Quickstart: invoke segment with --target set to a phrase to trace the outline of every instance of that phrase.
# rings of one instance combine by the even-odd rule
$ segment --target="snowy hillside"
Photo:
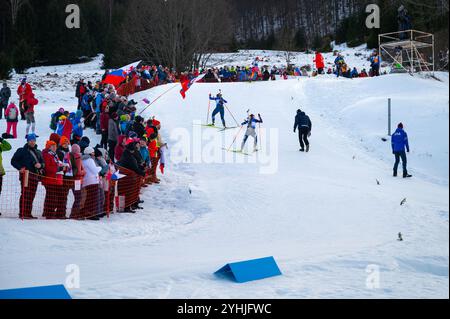
[[[286,67],[287,64],[286,59],[288,52],[284,51],[262,50],[240,50],[235,53],[230,53],[214,54],[209,57],[206,64],[209,67],[240,66],[248,66],[252,64],[257,56],[262,61],[258,63],[261,66],[267,66]],[[370,64],[368,60],[372,51],[367,49],[365,45],[354,48],[349,48],[346,44],[336,45],[333,42],[333,51],[337,51],[342,54],[347,64],[351,67],[355,67],[359,70],[365,69],[370,70]],[[289,52],[290,63],[299,67],[309,65],[314,67],[315,51],[308,54],[301,52]],[[326,68],[333,68],[336,57],[333,52],[329,53],[322,53],[326,62]]]
[[[65,283],[67,265],[74,264],[80,267],[81,288],[70,290],[72,297],[80,298],[449,298],[449,170],[449,80],[447,74],[437,74],[444,82],[405,75],[391,75],[373,79],[337,79],[331,76],[260,83],[195,84],[182,101],[176,84],[154,88],[131,97],[138,101],[147,98],[153,100],[173,86],[177,87],[165,95],[144,113],[145,117],[155,115],[162,123],[162,130],[171,152],[171,159],[161,185],[149,187],[143,195],[145,209],[134,215],[116,215],[100,222],[42,221],[25,222],[5,216],[0,217],[0,289]],[[48,126],[49,114],[59,107],[75,109],[74,82],[80,75],[95,80],[101,73],[98,59],[86,65],[37,68],[29,76],[33,85],[51,72],[54,83],[35,91],[41,103],[37,111],[39,146],[51,132]],[[231,111],[240,122],[248,109],[263,116],[262,147],[260,153],[249,156],[225,152],[240,129],[222,132],[197,125],[206,121],[209,92],[214,94],[221,89]],[[212,274],[226,263],[274,255],[283,273],[281,277],[240,285],[216,277]],[[392,98],[394,123],[403,122],[411,140],[410,171],[415,177],[410,180],[392,177],[393,158],[387,137],[387,98]],[[313,122],[310,154],[299,153],[298,136],[293,132],[294,117],[298,108],[308,112]],[[380,288],[370,290],[365,283],[373,266],[380,271]],[[3,162],[9,172],[11,153],[3,153]],[[239,57],[232,64],[240,65],[247,58]],[[13,142],[14,149],[21,146],[24,140]],[[235,122],[227,112],[227,121],[231,126]],[[242,130],[236,139],[239,146],[243,136]],[[403,234],[404,242],[397,241],[399,231]],[[312,56],[298,56],[305,61],[312,60]],[[25,125],[20,122],[20,133],[24,135]],[[5,131],[5,122],[0,120],[0,130]],[[16,75],[10,86],[15,87]],[[406,198],[406,205],[399,205]]]

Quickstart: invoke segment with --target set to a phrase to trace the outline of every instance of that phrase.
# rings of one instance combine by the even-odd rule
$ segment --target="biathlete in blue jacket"
[[[249,137],[251,135],[254,139],[254,152],[258,151],[257,144],[258,146],[258,137],[256,131],[256,124],[259,123],[263,123],[263,121],[260,114],[258,114],[259,119],[255,119],[255,115],[251,114],[247,120],[241,124],[242,126],[247,125],[247,130],[242,143],[241,148],[242,152]]]
[[[228,103],[223,97],[222,93],[220,92],[219,92],[216,97],[212,97],[211,93],[209,96],[210,100],[215,101],[216,101],[216,107],[212,114],[212,124],[214,127],[215,123],[215,119],[216,115],[220,113],[221,118],[224,128],[226,128],[225,115],[225,104]]]

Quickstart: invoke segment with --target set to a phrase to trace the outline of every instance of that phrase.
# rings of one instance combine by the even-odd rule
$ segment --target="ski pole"
[[[262,150],[262,140],[261,127],[261,123],[258,123],[259,129],[259,136],[260,150]]]
[[[225,104],[225,107],[228,111],[232,117],[235,122],[238,127],[239,125],[239,124],[233,114]]]
[[[242,128],[245,126],[241,126],[239,131],[234,138],[234,139],[231,145],[230,146],[227,151],[229,152],[235,143],[237,139],[237,138],[242,130]]]
[[[170,91],[177,87],[179,85],[176,85],[172,87],[163,93],[154,100],[153,101],[153,102],[146,106],[139,114],[140,115],[142,114],[152,105],[163,96],[169,92]]]
[[[207,116],[207,120],[206,122],[208,126],[209,124],[210,109],[211,99],[209,99],[208,104],[208,111]]]

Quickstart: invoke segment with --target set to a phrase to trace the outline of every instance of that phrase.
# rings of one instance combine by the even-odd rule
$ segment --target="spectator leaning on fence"
[[[46,146],[42,153],[45,165],[45,175],[42,179],[42,183],[46,190],[44,205],[43,217],[47,219],[65,219],[65,210],[63,214],[59,208],[60,202],[63,201],[64,195],[64,188],[62,176],[64,168],[63,164],[59,159],[57,153],[57,144],[53,141],[47,141]]]
[[[36,136],[30,133],[27,137],[27,143],[21,148],[16,151],[11,161],[11,165],[20,172],[21,193],[20,202],[20,208],[19,217],[25,219],[37,219],[32,216],[32,206],[36,193],[39,181],[39,175],[43,175],[44,163],[41,151],[39,151],[36,142]],[[29,172],[29,174],[25,173]]]
[[[86,173],[85,172],[84,167],[82,162],[82,158],[80,146],[77,144],[73,144],[71,150],[70,156],[72,171],[72,176],[73,182],[72,189],[74,196],[74,201],[72,207],[70,218],[75,219],[80,218],[81,206],[81,200],[82,196],[81,187],[82,181]]]
[[[83,191],[85,194],[85,200],[79,218],[80,219],[99,220],[97,209],[97,203],[99,196],[99,174],[102,169],[96,165],[95,160],[95,149],[91,147],[87,147],[84,151],[84,155],[82,157],[82,162],[86,173],[83,180]]]

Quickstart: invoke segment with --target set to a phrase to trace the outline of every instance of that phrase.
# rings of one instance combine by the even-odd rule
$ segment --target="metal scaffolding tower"
[[[406,30],[408,31],[393,32],[379,35],[379,52],[384,61],[389,62],[392,68],[392,72],[407,72],[412,75],[419,72],[429,72],[434,74],[435,68],[435,56],[434,35],[432,34],[415,30]]]

